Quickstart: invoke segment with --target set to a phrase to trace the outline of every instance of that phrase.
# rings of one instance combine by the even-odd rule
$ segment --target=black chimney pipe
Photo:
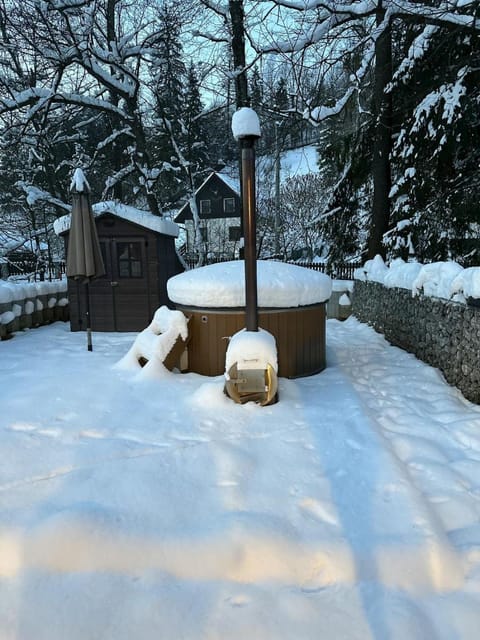
[[[257,136],[245,136],[240,140],[241,148],[242,174],[242,192],[243,214],[244,244],[245,284],[245,315],[247,331],[258,331],[257,273],[256,254],[256,223],[255,172],[255,155],[254,146]]]

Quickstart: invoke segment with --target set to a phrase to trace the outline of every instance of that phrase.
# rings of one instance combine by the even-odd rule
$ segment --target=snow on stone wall
[[[405,262],[400,258],[393,260],[388,268],[381,257],[377,255],[374,259],[367,261],[364,266],[355,271],[354,276],[356,281],[383,283],[388,289],[397,287],[410,290],[413,296],[421,294],[428,296],[465,303],[471,298],[480,299],[480,267],[471,267],[464,270],[458,263],[451,261],[438,262],[423,265],[417,262]]]
[[[448,382],[460,389],[466,398],[480,405],[480,308],[460,301],[440,299],[431,294],[434,288],[433,281],[425,278],[431,278],[436,281],[435,291],[445,284],[445,271],[457,271],[457,275],[452,280],[456,286],[447,290],[455,296],[461,291],[463,300],[476,292],[477,276],[467,269],[458,271],[454,266],[427,269],[427,276],[420,267],[415,278],[410,278],[411,287],[393,286],[363,279],[355,281],[352,302],[353,313],[361,322],[365,322],[384,335],[389,342],[406,350],[425,362],[440,369]],[[420,291],[419,283],[431,293],[426,295]],[[417,294],[412,296],[415,282]],[[399,380],[399,384],[406,383]],[[425,287],[428,281],[430,286]]]

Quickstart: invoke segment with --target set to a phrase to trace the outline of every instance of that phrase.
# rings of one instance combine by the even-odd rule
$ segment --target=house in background
[[[197,190],[195,196],[199,214],[204,258],[225,260],[237,258],[238,254],[241,235],[240,187],[238,182],[223,173],[212,172]],[[194,229],[192,213],[188,202],[179,211],[175,219],[175,223],[184,225],[186,236],[184,255],[187,260],[197,260],[194,250]]]

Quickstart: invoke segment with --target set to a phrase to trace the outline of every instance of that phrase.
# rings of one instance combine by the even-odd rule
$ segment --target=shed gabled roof
[[[205,187],[207,187],[211,181],[218,179],[224,183],[227,188],[231,191],[234,196],[240,197],[240,186],[238,180],[227,175],[227,174],[216,172],[211,172],[201,185],[197,189],[195,192],[196,197]],[[175,221],[184,222],[188,214],[192,215],[189,210],[190,206],[187,201],[180,209],[175,217]]]
[[[173,221],[160,217],[154,215],[149,212],[145,211],[113,201],[107,201],[94,204],[92,207],[95,218],[110,214],[133,223],[150,230],[167,236],[178,237],[179,231],[178,225]],[[54,223],[54,230],[57,235],[61,235],[65,233],[70,229],[71,218],[70,214],[59,218]]]

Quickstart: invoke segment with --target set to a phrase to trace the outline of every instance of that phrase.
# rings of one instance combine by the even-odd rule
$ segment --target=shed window
[[[200,200],[200,214],[210,214],[211,212],[211,201],[209,200]]]
[[[234,213],[235,211],[235,199],[233,198],[224,198],[223,201],[223,207],[224,213]]]
[[[140,278],[143,276],[142,269],[142,255],[141,242],[118,242],[117,245],[118,267],[118,273],[120,278]]]

